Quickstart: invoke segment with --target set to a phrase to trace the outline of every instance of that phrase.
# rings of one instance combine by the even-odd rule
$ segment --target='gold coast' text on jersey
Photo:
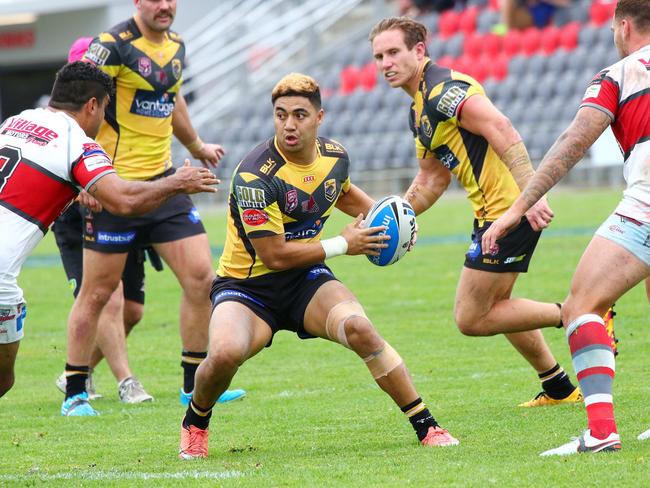
[[[164,42],[157,44],[146,39],[140,32],[133,18],[119,24],[95,38],[83,58],[93,63],[115,80],[116,94],[107,108],[105,120],[96,139],[113,158],[115,169],[121,177],[134,180],[148,179],[162,173],[171,167],[172,114],[175,104],[175,98],[181,86],[185,52],[184,44],[177,34],[168,31]]]
[[[261,144],[248,154],[234,171],[230,191],[226,241],[217,271],[217,275],[241,279],[259,276],[274,272],[266,267],[254,250],[251,239],[283,234],[286,240],[309,242],[319,241],[323,227],[340,195],[349,191],[350,185],[348,156],[346,150],[337,142],[322,137],[317,139],[318,156],[313,163],[306,165],[293,164],[279,149],[274,139],[270,139]]]
[[[510,172],[485,138],[459,126],[459,116],[463,103],[471,96],[484,93],[483,89],[477,81],[468,76],[440,66],[426,59],[421,81],[411,106],[410,119],[410,126],[415,138],[416,154],[419,159],[425,159],[434,156],[455,175],[466,191],[474,211],[475,217],[479,222],[495,220],[510,207],[519,194],[519,190]]]

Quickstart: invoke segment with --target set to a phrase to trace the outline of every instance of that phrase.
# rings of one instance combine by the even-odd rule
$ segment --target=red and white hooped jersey
[[[88,189],[100,178],[114,171],[111,161],[99,144],[87,136],[75,120],[64,112],[45,109],[34,109],[25,111],[6,120],[0,128],[0,304],[11,305],[22,303],[22,292],[16,282],[21,266],[29,254],[42,238],[52,222],[78,194],[81,189]]]
[[[582,102],[581,107],[593,107],[606,113],[612,120],[611,127],[624,157],[624,175],[627,185],[624,194],[626,198],[617,209],[620,213],[650,223],[650,44],[623,59],[599,72],[587,88]]]

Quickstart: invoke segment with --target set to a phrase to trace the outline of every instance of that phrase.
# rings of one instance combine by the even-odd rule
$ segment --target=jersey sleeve
[[[284,234],[284,224],[278,200],[277,192],[273,186],[263,179],[259,178],[249,178],[247,174],[237,174],[234,180],[232,194],[243,229],[248,238],[257,238]]]
[[[85,142],[83,145],[83,151],[81,155],[73,164],[71,170],[72,177],[78,185],[87,190],[98,180],[107,174],[115,172],[110,157],[106,154],[101,146],[95,142]]]
[[[115,78],[118,74],[122,64],[122,60],[115,37],[109,33],[102,33],[92,41],[82,59],[93,64],[110,76]]]
[[[466,79],[450,79],[442,83],[440,91],[434,88],[430,93],[425,105],[425,110],[427,114],[432,120],[443,121],[449,121],[458,127],[459,123],[458,117],[466,100],[472,96],[478,94],[484,94],[483,88],[476,82],[467,76]]]
[[[594,77],[588,86],[583,97],[580,107],[592,107],[600,110],[606,113],[613,121],[616,119],[618,110],[619,90],[618,83],[610,76],[608,70],[603,70]]]

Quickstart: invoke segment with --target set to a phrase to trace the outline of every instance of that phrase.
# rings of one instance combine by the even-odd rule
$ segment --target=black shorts
[[[103,253],[121,253],[128,252],[131,248],[158,243],[173,242],[187,237],[206,233],[198,212],[189,196],[184,193],[173,197],[166,201],[158,208],[144,215],[136,217],[123,217],[114,215],[104,210],[98,213],[89,213],[85,215],[84,232],[84,247]],[[162,176],[167,176],[173,173],[174,169],[166,171]]]
[[[74,297],[78,295],[82,280],[83,270],[82,218],[79,204],[75,202],[56,220],[52,228],[64,268],[67,277]],[[144,268],[145,254],[143,248],[137,248],[129,252],[122,277],[124,298],[144,305],[145,302],[145,277]]]
[[[471,238],[472,242],[466,255],[464,266],[471,269],[475,269],[498,273],[503,272],[526,272],[542,231],[534,231],[525,216],[519,225],[498,242],[500,251],[494,255],[482,253],[481,244],[482,236],[490,226],[492,222],[485,222],[481,228],[475,219]]]
[[[244,279],[238,279],[226,277],[217,277],[213,283],[210,296],[212,301],[213,309],[220,303],[227,301],[233,301],[241,303],[251,310],[268,324],[274,334],[279,330],[287,330],[295,332],[302,339],[315,337],[304,330],[304,314],[309,303],[317,291],[323,284],[336,278],[330,269],[324,264],[318,264],[309,267],[270,273],[259,277]]]

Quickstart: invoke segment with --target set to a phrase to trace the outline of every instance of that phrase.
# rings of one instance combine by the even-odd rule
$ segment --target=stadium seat
[[[508,65],[508,71],[514,75],[512,76],[521,77],[524,75],[527,70],[527,58],[521,55],[510,58]]]
[[[589,13],[590,22],[594,25],[599,26],[604,24],[608,22],[613,16],[614,10],[616,6],[616,2],[612,1],[601,1],[597,0],[592,3],[590,8]]]
[[[477,18],[480,10],[476,7],[468,7],[460,13],[459,18],[459,29],[461,33],[470,34],[476,31]]]
[[[493,78],[500,81],[505,79],[508,74],[508,59],[503,53],[493,58],[490,58],[490,62],[488,68],[489,77]]]
[[[536,77],[541,77],[546,72],[547,66],[547,56],[540,54],[536,54],[527,59],[525,65],[526,73],[532,75]]]
[[[560,36],[560,46],[565,49],[570,51],[576,48],[578,44],[579,33],[581,29],[581,25],[577,22],[573,22],[566,25],[561,29]]]
[[[557,50],[560,44],[560,29],[553,25],[549,25],[542,30],[541,39],[541,51],[547,55],[552,53]]]
[[[341,70],[340,75],[340,89],[341,93],[346,94],[350,94],[355,91],[359,84],[360,72],[359,68],[353,65],[351,65],[346,67]]]
[[[451,56],[448,55],[444,55],[437,60],[437,64],[444,67],[451,68],[454,63],[455,59]]]
[[[456,34],[459,28],[460,18],[460,14],[453,10],[446,10],[440,15],[439,22],[439,37],[443,39],[447,39]]]
[[[523,32],[515,29],[510,29],[506,34],[503,39],[503,49],[505,53],[508,57],[514,56],[520,53],[522,48],[522,42]]]
[[[598,43],[608,46],[613,46],[613,33],[611,29],[610,25],[605,25],[600,27],[597,31]]]
[[[483,36],[476,33],[472,33],[465,36],[463,47],[463,54],[472,57],[478,57],[482,51],[483,45]]]
[[[529,27],[523,31],[521,42],[522,46],[522,53],[527,56],[531,56],[535,53],[540,49],[541,39],[541,31],[534,27]]]
[[[503,37],[492,33],[488,33],[483,36],[482,41],[482,49],[483,53],[491,57],[497,57],[502,50],[503,41]]]
[[[593,26],[586,26],[580,30],[578,37],[578,44],[581,46],[588,46],[590,47],[595,45],[598,41],[598,37],[599,37],[597,28]]]
[[[360,71],[359,78],[359,82],[362,89],[366,91],[372,91],[377,84],[377,70],[376,66],[374,62],[369,62],[362,67]]]
[[[443,53],[446,55],[449,55],[455,58],[461,56],[463,52],[464,34],[458,33],[442,42],[444,47]],[[439,38],[437,42],[441,42]]]
[[[477,24],[476,28],[477,32],[484,34],[490,32],[494,26],[500,22],[500,17],[501,17],[499,12],[487,9],[483,9],[479,14],[477,18]]]
[[[488,65],[491,61],[485,57],[470,58],[472,57],[463,57],[462,61],[466,67],[466,73],[468,74],[478,81],[482,82],[488,77],[489,73]]]
[[[419,16],[417,20],[426,26],[427,30],[430,34],[434,34],[438,31],[439,23],[439,17],[438,13],[434,12],[428,12]]]

